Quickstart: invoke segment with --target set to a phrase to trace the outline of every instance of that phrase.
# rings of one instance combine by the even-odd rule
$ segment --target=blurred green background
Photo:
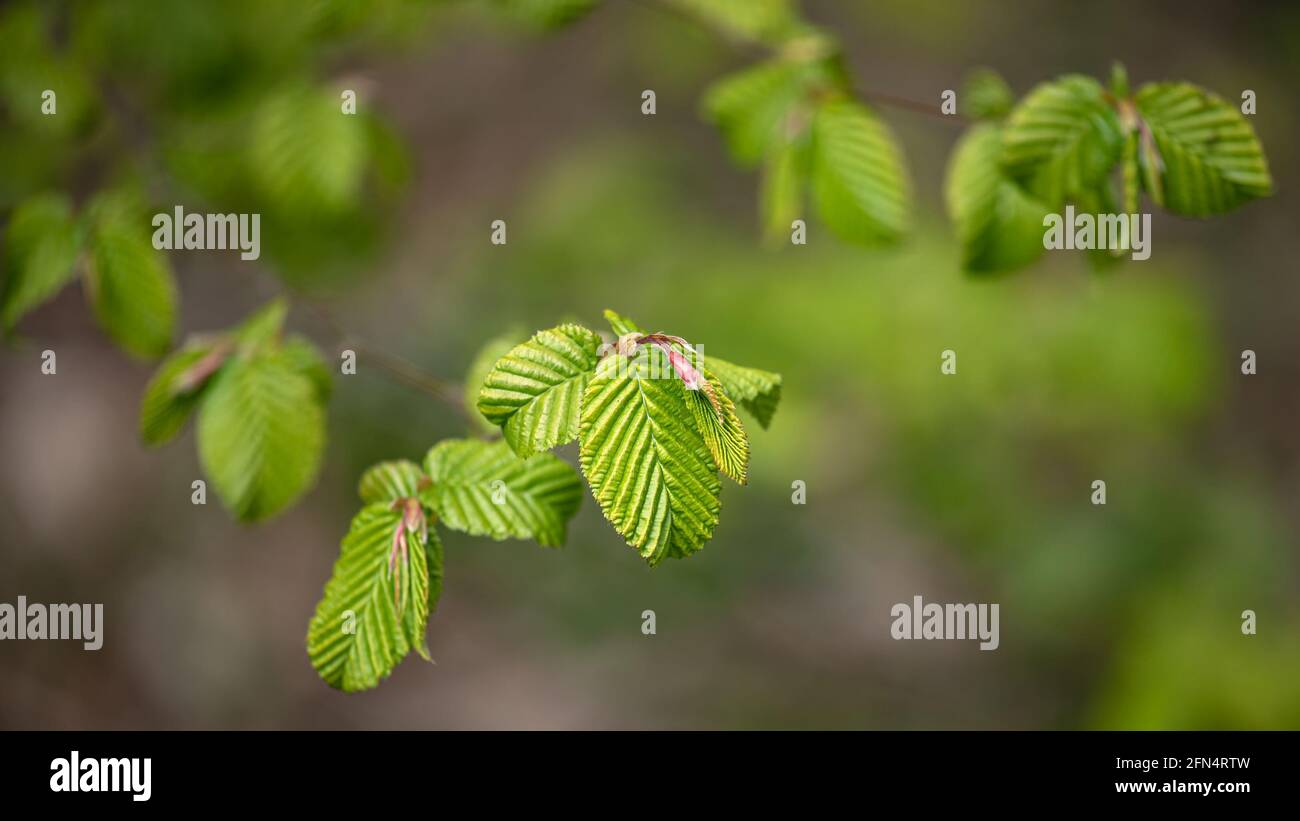
[[[135,186],[161,209],[262,212],[263,259],[249,264],[230,252],[173,252],[184,332],[228,327],[285,287],[327,306],[349,331],[442,377],[459,381],[481,343],[510,328],[540,329],[570,318],[598,328],[606,306],[735,361],[784,373],[784,400],[769,432],[751,423],[751,485],[726,485],[717,536],[699,555],[649,570],[607,525],[588,496],[561,551],[447,534],[446,588],[429,630],[434,666],[410,658],[376,691],[345,697],[319,681],[302,648],[306,627],[353,511],[358,474],[380,458],[419,457],[438,439],[465,433],[456,413],[366,367],[335,381],[325,470],[300,505],[261,527],[238,527],[217,503],[190,505],[190,482],[200,476],[191,433],[157,453],[137,444],[135,413],[151,367],[118,353],[95,326],[77,285],[30,316],[0,355],[0,599],[105,603],[105,645],[91,654],[72,641],[0,643],[0,726],[11,728],[443,727],[1300,728],[1300,575],[1296,575],[1300,381],[1295,244],[1300,8],[1169,2],[1034,3],[804,0],[805,16],[839,36],[858,88],[932,103],[979,64],[1002,70],[1018,94],[1062,72],[1104,73],[1119,58],[1134,80],[1187,79],[1235,100],[1248,87],[1279,194],[1207,223],[1153,214],[1153,257],[1096,275],[1078,254],[1050,254],[1026,272],[988,280],[963,278],[940,192],[957,121],[881,108],[905,149],[917,194],[917,229],[901,248],[871,252],[838,243],[811,221],[808,246],[769,252],[758,240],[755,175],[731,167],[718,135],[698,118],[699,93],[714,79],[757,58],[650,0],[612,0],[567,28],[540,34],[479,2],[195,2],[0,4],[0,208],[49,188],[84,198],[110,185]],[[1002,644],[891,641],[889,608],[918,595],[932,602],[999,602]],[[57,125],[15,106],[35,81],[64,72]],[[359,118],[312,118],[311,99],[337,100],[341,88],[358,90]],[[337,362],[337,330],[301,309],[289,319]],[[489,244],[491,220],[508,220],[509,245]],[[41,349],[58,352],[58,377],[40,375]],[[958,352],[958,375],[939,375],[942,350]],[[1242,610],[1258,613],[1258,636],[1241,635]],[[657,91],[658,114],[639,113],[644,88]],[[1245,348],[1257,351],[1259,374],[1239,373]],[[658,635],[641,635],[642,610],[656,610]],[[1090,504],[1092,480],[1107,481],[1107,505]],[[792,481],[807,482],[807,505],[791,505]]]

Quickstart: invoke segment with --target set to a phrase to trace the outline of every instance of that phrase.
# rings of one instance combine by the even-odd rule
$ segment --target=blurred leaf
[[[556,28],[573,22],[589,13],[598,4],[600,0],[494,0],[494,4],[511,18],[527,25],[541,29]]]
[[[600,363],[583,399],[580,439],[581,468],[607,520],[652,567],[668,556],[684,557],[700,549],[711,537],[718,522],[720,484],[711,454],[686,402],[686,389],[657,345],[642,345],[631,359],[611,354]]]
[[[258,110],[251,129],[250,169],[264,196],[280,210],[288,212],[333,213],[349,210],[357,199],[368,157],[369,135],[363,118],[342,113],[340,100],[334,91],[302,86],[291,86],[267,98]]]
[[[733,364],[710,355],[705,357],[705,369],[718,379],[728,397],[744,406],[755,418],[763,429],[768,428],[780,400],[782,380],[781,374]]]
[[[807,183],[808,172],[806,157],[806,146],[801,142],[781,146],[770,152],[764,163],[760,199],[760,213],[765,241],[774,246],[789,242],[794,221],[802,216],[804,189]]]
[[[703,115],[719,128],[734,160],[742,166],[754,166],[778,146],[795,136],[790,130],[799,126],[792,116],[805,95],[808,70],[805,65],[783,60],[771,60],[743,70],[716,81],[705,93],[702,103]]]
[[[1156,150],[1142,153],[1148,191],[1156,202],[1174,213],[1186,216],[1204,217],[1228,211],[1251,199],[1268,196],[1272,193],[1272,182],[1263,150],[1252,127],[1236,107],[1209,92],[1187,83],[1157,83],[1144,86],[1136,97],[1137,110],[1152,133]]]
[[[968,117],[979,120],[998,119],[1006,115],[1011,109],[1014,103],[1014,95],[1004,78],[996,71],[986,68],[980,68],[969,73],[963,85],[961,94],[962,108]]]
[[[227,507],[241,521],[256,521],[270,517],[297,500],[315,481],[325,440],[325,422],[316,387],[295,361],[277,349],[265,349],[230,360],[215,376],[200,409],[198,423],[198,441],[201,464]]]
[[[0,12],[0,95],[13,122],[26,129],[43,134],[74,135],[84,132],[97,107],[98,95],[85,71],[70,55],[55,50],[44,10],[37,4],[19,3]],[[54,91],[54,113],[46,113],[43,107],[45,91]]]
[[[578,434],[580,407],[584,389],[596,364],[601,341],[597,334],[581,326],[568,324],[539,332],[528,341],[514,348],[494,365],[485,380],[477,402],[478,409],[488,421],[501,427],[506,441],[521,458],[572,441]]]
[[[467,409],[476,409],[481,391],[488,376],[497,361],[505,356],[516,346],[523,335],[522,329],[512,327],[510,330],[487,341],[479,350],[471,362],[464,385],[463,403]],[[474,430],[484,433],[496,433],[499,429],[480,413],[470,413]]]
[[[582,498],[581,483],[572,467],[553,455],[542,453],[525,460],[516,456],[504,441],[484,442],[480,440],[446,440],[433,447],[426,456],[424,467],[433,484],[427,495],[434,510],[448,527],[477,536],[488,536],[496,540],[534,538],[540,545],[556,547],[563,545],[568,521],[576,511]]]
[[[371,504],[380,502],[391,503],[403,498],[415,498],[419,496],[421,480],[425,478],[421,467],[408,460],[394,460],[382,462],[371,467],[363,474],[358,487],[358,493],[364,504]]]
[[[961,244],[963,269],[972,272],[991,272],[1011,270],[1028,265],[1043,252],[1043,218],[1049,211],[1005,175],[999,161],[1002,142],[1001,129],[995,124],[980,124],[971,128],[959,141],[953,152],[946,178],[945,198]]]
[[[332,392],[332,375],[313,342],[303,337],[295,335],[284,340],[281,353],[294,369],[310,380],[315,390],[315,400],[322,405],[327,404]]]
[[[815,116],[813,130],[812,163],[812,192],[820,218],[843,240],[870,245],[895,242],[908,229],[911,205],[910,185],[894,138],[885,125],[865,106],[848,100],[834,100],[821,104]]]
[[[103,195],[89,208],[91,223],[90,253],[86,273],[87,294],[100,324],[116,344],[135,356],[149,359],[160,356],[170,347],[176,318],[178,296],[170,267],[165,257],[153,248],[148,230],[141,220],[130,196],[115,194]]]
[[[770,43],[777,42],[802,28],[791,0],[664,0],[680,9],[699,18],[705,23],[720,30],[733,37]]]
[[[713,399],[718,403],[716,408],[704,390],[686,390],[686,399],[699,430],[718,470],[741,485],[747,484],[747,470],[750,453],[749,441],[733,402],[727,395],[721,383],[716,376],[706,371],[705,376],[712,389]]]
[[[307,650],[314,668],[329,685],[349,693],[376,687],[413,648],[428,659],[425,637],[429,613],[435,608],[441,592],[442,572],[442,546],[436,532],[421,521],[412,528],[401,510],[393,510],[390,504],[382,502],[366,506],[353,520],[342,542],[341,552],[308,629]],[[405,551],[398,550],[399,539],[405,542]]]
[[[6,330],[11,329],[23,315],[55,296],[76,274],[75,264],[82,245],[81,233],[72,214],[71,206],[66,196],[59,194],[42,194],[25,201],[13,213],[4,233],[4,275],[3,290],[0,296],[0,322]]]
[[[1009,174],[1049,208],[1056,208],[1066,200],[1095,187],[1105,178],[1118,161],[1124,135],[1116,113],[1105,98],[1105,91],[1095,79],[1081,75],[1070,75],[1039,85],[1029,93],[1011,113],[1004,128],[1002,162]]]
[[[221,352],[215,344],[192,343],[167,357],[159,367],[145,389],[140,411],[139,430],[142,441],[147,445],[158,446],[166,443],[176,436],[197,406],[210,375],[220,363]]]

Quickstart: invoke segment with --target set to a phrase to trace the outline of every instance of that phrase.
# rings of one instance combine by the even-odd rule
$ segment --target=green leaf
[[[713,459],[687,404],[686,387],[675,375],[666,355],[655,345],[642,345],[631,359],[612,354],[602,361],[586,389],[582,411],[580,456],[582,469],[607,520],[653,566],[668,556],[685,556],[700,549],[711,537],[718,521],[720,484]]]
[[[1011,270],[1029,264],[1043,252],[1043,219],[1049,210],[1007,177],[999,162],[1002,142],[1001,129],[995,124],[974,125],[961,139],[953,152],[946,178],[945,195],[949,212],[956,225],[962,251],[962,268],[971,272],[991,272]]]
[[[421,481],[426,478],[420,466],[408,460],[393,460],[379,463],[368,469],[359,481],[358,492],[362,501],[367,504],[382,502],[391,503],[403,498],[419,498]]]
[[[719,29],[732,37],[768,43],[775,43],[800,30],[800,23],[790,0],[666,0],[671,4],[699,18],[708,25]]]
[[[644,333],[642,329],[638,326],[630,319],[606,308],[603,315],[617,336],[622,336],[631,333]]]
[[[316,400],[322,405],[328,402],[332,392],[332,375],[319,351],[313,343],[304,337],[294,335],[284,340],[281,349],[282,355],[299,373],[308,378],[314,387]]]
[[[704,361],[705,370],[718,379],[728,397],[739,403],[750,412],[764,429],[768,428],[779,402],[781,394],[782,376],[777,373],[737,365],[706,354]]]
[[[756,166],[772,149],[794,138],[798,122],[794,114],[797,106],[804,99],[808,74],[807,66],[784,60],[770,60],[718,80],[706,91],[702,103],[704,116],[719,128],[734,160],[742,166]]]
[[[10,330],[23,315],[54,297],[75,275],[75,263],[81,248],[82,238],[73,216],[69,199],[61,194],[42,194],[27,200],[15,209],[4,232],[3,291],[0,297],[0,325]]]
[[[589,13],[598,4],[599,0],[496,0],[496,5],[510,17],[526,25],[541,29],[553,29],[573,22]]]
[[[726,394],[720,380],[713,374],[706,371],[704,375],[712,390],[712,397],[703,390],[686,390],[686,399],[700,432],[717,468],[725,475],[743,486],[747,483],[747,470],[750,453],[749,441],[733,402]]]
[[[870,245],[893,242],[907,230],[911,205],[910,186],[899,150],[890,131],[869,109],[855,102],[840,99],[822,103],[814,117],[812,153],[812,193],[820,218],[843,240]]]
[[[419,519],[412,528],[404,518],[404,510],[383,502],[368,505],[354,518],[308,630],[307,651],[313,667],[329,685],[350,693],[376,687],[413,648],[427,659],[426,634],[429,613],[436,607],[442,584],[442,547],[436,532]],[[400,532],[406,543],[405,553],[395,548]]]
[[[176,436],[197,406],[210,377],[221,363],[223,352],[217,345],[205,343],[192,343],[165,358],[147,385],[141,404],[139,430],[142,441],[149,446],[160,446]]]
[[[487,341],[474,357],[468,370],[464,386],[464,403],[467,408],[477,408],[479,396],[489,373],[498,360],[505,356],[518,344],[524,333],[517,329],[512,329]],[[484,433],[496,433],[499,428],[489,422],[480,414],[471,414],[472,424],[475,429]]]
[[[109,215],[97,221],[93,229],[86,278],[89,299],[100,324],[115,343],[130,353],[143,358],[162,356],[171,345],[177,308],[177,291],[167,260],[153,248],[146,227],[120,215]]]
[[[796,143],[781,146],[770,152],[764,163],[760,201],[760,215],[765,241],[774,246],[790,242],[793,221],[802,217],[803,193],[807,180],[806,146]]]
[[[233,330],[234,336],[242,346],[248,349],[255,349],[279,340],[288,311],[287,302],[281,298],[276,298],[267,303],[248,317]]]
[[[1079,75],[1070,75],[1036,86],[1013,111],[1007,120],[1003,135],[1002,162],[1012,177],[1049,208],[1056,208],[1067,200],[1097,186],[1109,173],[1119,159],[1124,133],[1116,113],[1107,101],[1105,91],[1095,79]]]
[[[561,546],[564,542],[568,520],[577,511],[582,495],[581,484],[573,468],[552,454],[542,453],[525,460],[516,456],[503,441],[487,442],[479,440],[446,440],[433,447],[426,456],[424,467],[433,484],[425,496],[442,521],[452,529],[500,540],[507,538],[532,539],[545,546]]]
[[[581,399],[588,380],[597,363],[601,339],[596,333],[578,325],[568,324],[537,333],[528,341],[512,349],[494,365],[484,382],[476,406],[488,421],[502,428],[505,439],[521,458],[568,442],[577,437]]]
[[[291,504],[312,485],[318,472],[325,435],[324,414],[318,399],[317,387],[287,355],[274,349],[233,358],[215,375],[198,415],[198,441],[201,463],[226,506],[242,521],[263,520]]]
[[[1014,96],[1010,88],[1001,75],[992,69],[981,68],[973,71],[968,75],[962,89],[961,98],[961,107],[967,116],[977,120],[998,119],[1006,115],[1011,109],[1014,103]]]
[[[1149,147],[1142,156],[1148,191],[1156,202],[1175,214],[1203,217],[1226,212],[1249,200],[1271,195],[1272,182],[1263,149],[1251,125],[1236,107],[1207,91],[1187,83],[1156,83],[1144,86],[1137,94],[1136,105],[1154,140],[1154,151]]]
[[[342,115],[340,98],[336,90],[293,85],[266,97],[256,113],[250,128],[250,171],[264,198],[279,211],[325,215],[343,213],[354,207],[361,189],[371,138],[364,117]]]

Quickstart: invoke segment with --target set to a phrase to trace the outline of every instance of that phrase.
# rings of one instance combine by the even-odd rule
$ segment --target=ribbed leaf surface
[[[445,525],[456,530],[500,540],[507,538],[533,538],[541,545],[557,547],[563,545],[568,521],[577,510],[583,495],[579,478],[571,466],[551,454],[538,454],[522,460],[503,442],[486,442],[479,440],[446,440],[433,447],[426,456],[424,467],[433,485],[424,495]]]
[[[367,504],[382,502],[391,503],[402,498],[417,498],[419,494],[419,484],[424,475],[421,467],[408,460],[393,460],[379,463],[371,467],[363,474],[358,486],[358,493],[363,502]]]
[[[973,272],[994,272],[1018,268],[1036,259],[1043,251],[1043,218],[1048,210],[1006,176],[1000,164],[1002,140],[999,126],[992,124],[981,124],[973,127],[963,136],[954,150],[946,178],[945,195],[949,212],[956,225],[962,251],[962,269]]]
[[[295,501],[316,479],[325,433],[324,416],[313,381],[299,370],[296,363],[277,350],[266,350],[253,355],[234,358],[217,373],[206,393],[198,418],[198,441],[201,463],[226,506],[241,520],[252,521],[267,518]]]
[[[522,459],[570,441],[577,436],[581,401],[584,389],[596,365],[601,339],[596,333],[578,325],[567,324],[540,332],[502,357],[487,375],[478,399],[478,409],[490,422],[501,427],[506,441]]]
[[[402,513],[386,503],[369,504],[354,518],[308,630],[307,649],[313,666],[327,683],[348,693],[376,687],[413,648],[428,659],[425,637],[429,613],[436,607],[442,585],[442,547],[434,529],[408,528],[405,534],[406,551],[394,553],[396,533],[405,527]]]
[[[1249,200],[1271,194],[1272,182],[1263,150],[1251,125],[1235,106],[1204,90],[1186,83],[1160,83],[1144,86],[1137,95],[1136,104],[1154,139],[1156,154],[1142,152],[1148,182],[1155,174],[1160,178],[1157,184],[1148,183],[1147,189],[1157,203],[1177,214],[1200,217],[1226,212]]]
[[[1012,177],[1049,208],[1056,208],[1066,200],[1093,189],[1103,180],[1118,161],[1124,137],[1118,117],[1106,100],[1102,86],[1094,79],[1080,75],[1070,75],[1036,86],[1008,116],[1003,135],[1002,162]]]
[[[706,371],[704,375],[713,389],[713,400],[702,390],[686,390],[686,398],[698,428],[713,458],[715,466],[725,475],[742,485],[747,484],[747,471],[750,453],[749,441],[733,402],[726,394],[722,385],[716,376]]]
[[[764,429],[768,427],[779,403],[781,394],[782,376],[777,373],[741,366],[710,356],[704,356],[705,369],[719,380],[727,396],[744,407],[750,412]]]
[[[603,512],[618,532],[653,566],[669,555],[685,556],[699,549],[709,540],[718,521],[720,484],[711,454],[687,404],[686,390],[659,347],[644,344],[630,360],[614,354],[603,360],[589,384],[583,402],[580,452],[582,469]]]
[[[213,356],[214,347],[210,344],[192,344],[175,352],[163,361],[146,387],[141,405],[139,430],[142,441],[147,445],[156,446],[164,444],[178,434],[197,405],[207,380],[194,380],[195,368]]]
[[[896,241],[906,230],[910,221],[911,198],[910,185],[900,151],[889,129],[865,106],[849,100],[833,100],[821,105],[814,118],[811,174],[813,198],[821,219],[843,240],[865,244],[880,244]]]
[[[95,227],[90,246],[91,251],[86,278],[89,298],[100,324],[116,344],[135,356],[148,358],[160,356],[170,347],[177,307],[177,294],[170,268],[162,255],[154,249],[145,225],[134,225],[126,219],[104,220]]]
[[[793,107],[804,97],[804,81],[807,70],[801,65],[787,61],[772,60],[724,77],[707,90],[702,105],[705,117],[719,128],[736,163],[746,166],[757,165],[773,148],[785,142],[789,116]]]

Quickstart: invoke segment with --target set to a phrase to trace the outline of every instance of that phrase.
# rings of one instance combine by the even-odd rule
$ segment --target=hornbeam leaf
[[[341,552],[308,629],[307,652],[316,671],[330,686],[349,692],[374,688],[413,649],[428,659],[425,637],[429,613],[436,607],[442,585],[442,546],[435,531],[422,521],[422,515],[409,516],[406,506],[381,502],[365,506],[352,521],[348,534],[342,539]]]
[[[630,319],[606,308],[604,312],[604,316],[616,335],[621,336],[631,333],[643,333],[642,329],[638,326]]]
[[[616,354],[604,358],[587,387],[582,408],[580,460],[583,471],[604,514],[617,531],[653,566],[669,555],[684,556],[699,550],[711,537],[718,521],[720,484],[713,459],[687,404],[686,390],[663,351],[655,345],[641,345],[631,359]]]
[[[1140,155],[1147,190],[1158,204],[1179,215],[1202,217],[1229,211],[1249,200],[1272,194],[1272,182],[1264,152],[1252,127],[1236,107],[1209,92],[1187,83],[1158,83],[1145,85],[1136,95],[1136,106],[1155,143],[1146,145]]]
[[[301,372],[297,363],[278,350],[271,349],[233,358],[216,374],[198,413],[198,443],[201,462],[226,506],[243,522],[267,518],[293,502],[312,485],[318,472],[325,435],[324,415],[314,383]]]
[[[733,402],[726,394],[720,380],[713,374],[706,371],[704,375],[712,388],[713,400],[702,390],[686,391],[687,402],[717,468],[725,475],[743,486],[747,483],[747,470],[750,453],[749,441]]]
[[[911,192],[901,153],[889,129],[866,107],[850,100],[836,99],[821,104],[815,115],[812,134],[812,194],[820,217],[842,240],[866,244],[880,244],[894,242],[907,230],[910,218]]]
[[[578,434],[580,405],[584,389],[597,362],[601,339],[596,333],[578,325],[567,324],[537,333],[528,341],[512,349],[496,363],[488,374],[478,398],[478,409],[488,421],[501,427],[506,441],[522,459],[573,440]]]
[[[803,193],[807,178],[806,152],[804,143],[792,143],[779,146],[770,152],[764,162],[760,195],[760,218],[765,241],[774,246],[790,242],[793,221],[801,217]]]
[[[0,270],[3,274],[2,293],[0,297],[0,327],[10,329],[26,313],[54,297],[75,276],[76,264],[82,241],[67,197],[57,194],[44,194],[29,199],[15,209],[4,232],[4,252]]]
[[[706,91],[702,104],[704,116],[719,128],[735,161],[742,166],[753,166],[789,138],[790,119],[797,105],[804,98],[809,69],[801,64],[784,60],[772,60],[743,70],[718,80]]]
[[[1118,161],[1124,138],[1123,128],[1115,111],[1107,101],[1106,92],[1096,80],[1082,75],[1070,75],[1039,85],[1028,94],[1008,117],[1002,137],[1002,162],[1012,177],[1049,208],[1055,208],[1064,202],[1098,186]]]
[[[153,248],[144,225],[135,225],[128,219],[115,216],[99,220],[92,233],[86,276],[87,293],[100,324],[115,343],[133,355],[143,358],[153,358],[161,355],[170,347],[177,307],[177,293],[171,271],[164,257]]]
[[[513,329],[487,341],[474,357],[467,372],[464,388],[464,403],[467,408],[473,408],[477,406],[479,395],[488,375],[497,361],[508,354],[519,342],[524,335],[522,331]],[[498,429],[480,414],[471,414],[472,426],[477,430],[484,433],[496,433]]]
[[[1002,142],[1001,130],[996,124],[975,125],[963,136],[954,150],[947,173],[945,195],[949,212],[956,225],[962,251],[962,268],[971,272],[997,272],[1022,267],[1037,258],[1043,251],[1043,218],[1049,210],[1006,176],[999,162]]]
[[[426,456],[424,468],[433,485],[423,495],[446,526],[456,530],[500,540],[508,538],[533,539],[545,546],[561,547],[565,538],[568,519],[576,512],[582,497],[581,483],[572,467],[552,454],[543,453],[521,460],[503,441],[447,440],[435,445]]]
[[[319,351],[312,342],[304,337],[294,335],[284,340],[280,351],[296,370],[310,380],[314,388],[317,401],[322,404],[327,402],[332,392],[332,376]]]
[[[796,32],[801,28],[791,0],[667,0],[668,2],[733,36],[766,43],[775,43]]]
[[[421,480],[425,478],[421,467],[408,460],[393,460],[379,463],[371,467],[363,474],[358,486],[358,493],[364,503],[369,504],[380,502],[390,503],[403,498],[415,498],[419,497]]]
[[[221,363],[221,351],[216,345],[195,343],[176,351],[163,361],[146,387],[141,405],[139,430],[142,441],[149,446],[162,445],[177,435],[196,407],[209,378]]]
[[[706,371],[717,377],[726,395],[746,408],[764,429],[768,427],[779,403],[781,395],[782,376],[777,373],[741,366],[707,355],[703,359]]]

